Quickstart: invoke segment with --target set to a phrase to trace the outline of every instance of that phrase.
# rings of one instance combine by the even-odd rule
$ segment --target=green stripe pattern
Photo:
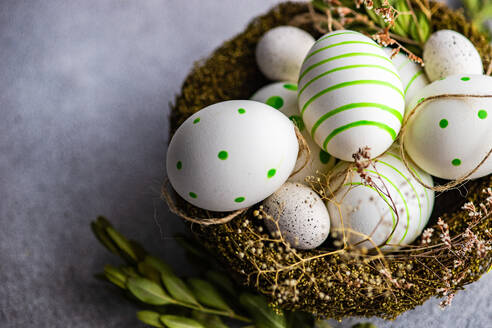
[[[319,39],[306,57],[302,67],[298,82],[299,89],[298,96],[299,109],[312,137],[319,141],[319,145],[326,151],[329,142],[340,133],[362,126],[370,126],[385,131],[394,141],[399,131],[403,118],[405,97],[400,77],[392,61],[384,52],[377,43],[360,33],[351,31],[336,31],[328,34]],[[359,110],[361,115],[359,120],[343,120],[348,111]],[[374,113],[374,117],[367,115],[368,110]]]
[[[399,175],[408,183],[412,190],[413,191],[418,203],[419,211],[419,217],[418,224],[417,228],[420,227],[422,220],[422,205],[420,201],[420,198],[417,192],[410,179],[406,176],[398,169],[394,166],[386,162],[379,158],[378,162],[394,170]],[[409,223],[406,230],[408,231],[410,225]],[[405,236],[407,233],[406,231]]]
[[[356,168],[352,168],[355,180],[346,182],[345,181],[344,186],[362,186],[370,189],[380,195],[379,206],[381,206],[381,200],[388,206],[391,217],[394,233],[387,237],[386,244],[407,244],[413,242],[421,232],[430,217],[433,195],[432,190],[430,197],[425,188],[421,186],[411,175],[395,151],[393,147],[375,161],[375,169],[366,169],[365,171],[370,173],[379,188],[375,188],[363,182],[356,172]],[[355,197],[353,201],[359,204],[367,201],[368,196],[363,193],[351,197]],[[431,177],[427,174],[422,172],[419,174],[414,166],[409,167],[420,179],[424,178],[426,182]],[[377,189],[385,190],[381,183],[385,183],[396,207],[395,209],[387,196]],[[346,195],[347,193],[356,192],[349,189],[342,189],[337,192],[340,195]],[[383,220],[389,223],[390,218],[389,214],[385,213]],[[350,217],[353,214],[347,213],[348,217],[347,224],[352,225]],[[374,224],[379,224],[377,218],[368,218],[368,220],[374,220]],[[423,206],[425,201],[423,194],[424,190],[427,203],[427,207]],[[377,229],[388,229],[380,225]],[[341,169],[338,165],[334,170]],[[399,221],[395,216],[399,215]],[[377,177],[381,178],[379,183]],[[399,239],[392,242],[395,238]]]
[[[390,62],[388,63],[392,63],[390,59],[383,55],[376,54],[368,52],[350,52],[352,53],[348,53],[342,54],[327,58],[309,66],[305,69],[303,69],[301,74],[299,78],[299,85],[302,80],[303,77],[312,70],[324,64],[340,59],[354,57],[362,56],[367,57],[372,57],[384,60]]]
[[[416,182],[417,188],[423,189],[425,195],[427,207],[426,206],[427,211],[425,214],[425,219],[423,220],[424,224],[425,225],[430,216],[432,211],[431,198],[435,196],[433,191],[428,191],[426,187],[421,186],[418,182]],[[432,179],[427,173],[423,172],[422,171],[420,175],[414,166],[411,164],[409,165],[413,173],[421,180],[425,182],[424,177],[424,176],[428,178],[431,182],[432,184]],[[402,160],[400,156],[391,150],[387,151],[385,154],[394,158],[400,162],[402,162]],[[420,232],[421,226],[422,222],[421,224],[420,222],[418,229]],[[433,192],[431,196],[429,196],[429,192]],[[409,174],[409,178],[412,179],[410,176]]]
[[[366,84],[383,86],[390,88],[394,90],[400,94],[404,101],[404,96],[401,89],[388,82],[384,81],[376,80],[355,80],[353,81],[348,81],[333,85],[323,90],[312,96],[303,106],[301,110],[301,115],[304,115],[304,113],[310,104],[323,95],[334,90],[335,90],[350,86]]]
[[[400,80],[400,76],[392,70],[380,65],[368,64],[360,64],[358,65],[348,65],[340,67],[337,67],[333,69],[329,70],[318,75],[306,83],[303,87],[299,92],[298,95],[298,99],[306,89],[307,87],[321,78],[335,72],[340,71],[351,69],[362,68],[373,68],[382,70],[394,75]]]
[[[320,117],[313,126],[311,130],[311,136],[314,138],[315,133],[319,126],[325,121],[329,118],[337,114],[346,110],[369,108],[367,107],[379,109],[388,112],[397,118],[401,124],[403,117],[401,113],[395,109],[390,107],[383,104],[366,102],[362,102],[358,103],[353,103],[341,106],[335,109],[329,111],[325,114]]]
[[[327,146],[330,140],[334,137],[340,133],[353,128],[361,126],[371,126],[379,128],[387,132],[391,136],[392,140],[395,140],[397,133],[390,127],[386,124],[374,121],[364,120],[359,120],[361,121],[356,121],[336,128],[326,137],[323,143],[323,149],[327,152]]]
[[[420,70],[418,72],[414,74],[406,86],[404,92],[405,96],[407,93],[407,92],[413,83],[417,78],[423,74],[423,72],[424,71]]]
[[[358,44],[372,46],[376,47],[381,48],[379,45],[374,42],[358,41],[344,41],[337,43],[333,44],[320,48],[314,51],[309,53],[305,58],[304,61],[308,60],[310,58],[315,55],[328,49],[329,49],[340,46],[351,44]]]

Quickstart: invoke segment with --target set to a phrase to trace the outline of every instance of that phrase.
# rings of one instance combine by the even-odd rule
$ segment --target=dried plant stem
[[[169,180],[167,178],[162,187],[161,191],[161,195],[164,199],[168,205],[170,210],[181,218],[192,223],[194,223],[206,226],[220,224],[224,224],[232,220],[242,214],[248,210],[248,208],[242,209],[235,211],[228,215],[224,217],[216,218],[198,218],[192,217],[179,208],[169,190],[170,186]]]

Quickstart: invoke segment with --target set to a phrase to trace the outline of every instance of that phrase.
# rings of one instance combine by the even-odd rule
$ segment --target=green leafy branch
[[[177,276],[167,263],[149,254],[139,243],[128,239],[115,229],[107,219],[100,217],[91,223],[92,231],[97,238],[109,251],[123,259],[125,264],[120,266],[106,265],[103,272],[96,276],[109,282],[125,292],[127,297],[136,302],[145,309],[137,312],[137,318],[146,324],[155,327],[182,328],[228,328],[227,321],[242,322],[246,324],[245,328],[332,328],[326,321],[316,321],[312,315],[299,312],[289,312],[271,308],[265,298],[235,285],[228,276],[218,270],[210,270],[211,267],[218,267],[212,256],[203,250],[194,240],[182,235],[175,240],[185,249],[188,257],[193,259],[193,263],[203,263],[203,267],[208,268],[203,278],[193,278],[183,279]],[[375,326],[356,326],[373,328]]]
[[[105,265],[103,273],[99,277],[105,279],[126,292],[128,297],[149,308],[137,313],[137,317],[146,324],[156,327],[183,328],[218,328],[229,327],[221,320],[224,318],[244,322],[259,328],[273,327],[278,328],[289,328],[287,317],[291,322],[304,314],[286,316],[271,309],[264,297],[244,291],[240,291],[227,276],[217,271],[210,271],[206,273],[207,280],[199,278],[190,278],[185,281],[177,276],[167,263],[148,254],[141,245],[134,241],[129,240],[120,233],[104,217],[100,217],[90,225],[97,239],[110,251],[124,260],[126,264],[119,267]],[[191,256],[208,257],[197,247],[191,242],[180,237],[180,242]],[[239,299],[239,311],[234,310],[230,304],[236,304]],[[311,324],[304,327],[312,327]]]

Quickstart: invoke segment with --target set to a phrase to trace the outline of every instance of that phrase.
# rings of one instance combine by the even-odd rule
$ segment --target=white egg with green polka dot
[[[335,195],[331,195],[332,199],[327,204],[331,220],[332,232],[341,239],[344,231],[349,244],[357,248],[373,249],[377,246],[383,250],[389,251],[412,243],[423,231],[431,215],[434,203],[434,192],[425,188],[415,180],[405,166],[396,147],[391,147],[386,153],[374,160],[374,167],[370,166],[365,171],[375,184],[368,185],[353,168],[344,181],[345,174],[334,175],[329,190],[336,190]],[[431,176],[421,170],[414,164],[410,163],[411,171],[425,183],[432,186],[433,182]],[[335,167],[335,172],[344,172],[348,167],[348,163],[343,162]]]
[[[418,92],[407,108],[408,121],[403,139],[405,149],[414,162],[425,171],[437,177],[447,179],[459,179],[476,167],[485,157],[492,148],[492,77],[481,75],[454,75],[434,82]],[[470,178],[478,178],[492,173],[492,159],[490,156]]]
[[[298,183],[287,182],[278,190],[263,202],[263,210],[272,217],[266,218],[265,223],[269,231],[272,233],[279,231],[284,239],[293,247],[299,249],[312,249],[317,247],[323,243],[329,235],[330,229],[330,218],[326,207],[322,199],[310,188],[305,185]]]
[[[265,103],[277,109],[294,122],[305,139],[311,152],[310,159],[305,167],[301,169],[298,173],[292,176],[288,181],[304,183],[307,176],[315,176],[319,174],[325,174],[334,166],[336,159],[320,148],[314,141],[306,129],[298,110],[297,103],[297,85],[286,82],[279,82],[265,86],[256,92],[250,99]],[[306,159],[305,154],[298,159],[295,170],[299,168],[305,163]]]
[[[293,123],[279,111],[265,104],[249,100],[230,100],[208,106],[189,117],[177,130],[170,143],[167,154],[167,172],[171,185],[180,196],[197,207],[213,211],[232,211],[250,206],[263,200],[274,192],[287,180],[295,165],[298,152],[298,143]]]
[[[352,155],[362,147],[370,147],[372,158],[380,155],[390,147],[399,133],[403,117],[405,104],[402,84],[398,73],[392,62],[377,43],[359,32],[343,30],[329,33],[318,39],[304,60],[299,78],[298,100],[300,113],[308,130],[318,145],[334,157],[348,161],[353,161]]]
[[[429,81],[421,65],[410,60],[408,56],[400,52],[391,58],[394,49],[390,48],[384,48],[385,52],[392,61],[398,72],[402,81],[405,98],[405,103],[409,103],[417,91],[423,88],[429,84]]]

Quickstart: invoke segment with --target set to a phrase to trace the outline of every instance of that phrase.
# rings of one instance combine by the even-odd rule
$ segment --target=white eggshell
[[[319,146],[333,156],[348,161],[353,161],[352,155],[362,147],[370,146],[372,158],[378,156],[390,147],[400,130],[404,108],[404,96],[401,80],[392,62],[380,47],[373,41],[359,32],[344,30],[329,33],[317,40],[309,52],[302,66],[299,81],[298,99],[300,112],[306,126]]]
[[[287,81],[296,82],[302,62],[308,51],[315,41],[313,37],[305,31],[296,27],[290,26],[279,26],[268,31],[262,36],[257,45],[256,50],[256,60],[259,67],[263,74],[269,79],[279,81]]]
[[[449,30],[441,30],[432,34],[427,41],[424,47],[423,58],[425,65],[425,70],[430,81],[434,81],[448,76],[460,74],[483,74],[483,67],[480,55],[472,43],[463,35],[455,31]]]
[[[177,130],[172,139],[167,152],[167,173],[172,186],[180,196],[197,207],[214,211],[230,211],[250,206],[266,198],[276,190],[287,180],[295,165],[298,152],[298,144],[293,123],[280,112],[265,104],[249,100],[233,100],[221,102],[207,107],[190,116]]]
[[[306,141],[311,153],[310,160],[304,168],[287,181],[305,183],[305,178],[309,176],[326,173],[334,166],[336,159],[327,153],[318,146],[311,137],[300,116],[297,106],[297,85],[286,82],[277,82],[266,86],[257,91],[250,99],[265,103],[279,110],[296,124]],[[301,167],[304,163],[306,159],[303,155],[298,160],[295,170]]]
[[[380,191],[366,184],[355,170],[348,172],[347,180],[343,181],[344,175],[340,175],[333,179],[329,190],[336,190],[334,198],[327,204],[331,220],[332,233],[336,231],[341,239],[344,228],[349,244],[357,248],[373,249],[376,245],[384,250],[391,250],[412,243],[422,232],[432,212],[434,201],[434,192],[425,188],[414,179],[401,160],[398,150],[393,146],[383,155],[375,159],[375,169],[371,166],[365,170],[378,187]],[[432,178],[410,162],[411,170],[425,183],[432,186]],[[335,168],[335,172],[343,172],[347,167],[348,163],[341,163]],[[382,193],[390,195],[395,205],[394,208],[390,199]],[[364,241],[370,235],[373,243],[368,240]],[[391,233],[396,224],[393,236]]]
[[[330,227],[330,220],[326,206],[320,197],[310,188],[302,184],[287,182],[277,191],[263,202],[263,208],[273,219],[278,222],[278,226],[283,238],[295,248],[300,249],[312,249],[317,247],[323,243],[329,235]],[[271,219],[266,219],[265,222],[268,229],[271,233],[278,231],[277,226]]]
[[[425,88],[419,91],[409,105],[409,118],[404,136],[404,145],[407,152],[414,162],[421,168],[434,176],[446,179],[456,179],[462,177],[478,165],[492,147],[492,97],[492,77],[481,75],[457,75],[433,82]],[[484,176],[492,173],[492,157],[487,160],[471,177],[472,179]],[[462,97],[438,98],[443,95],[457,95]],[[469,97],[465,95],[488,96],[490,97]],[[431,97],[438,97],[427,100]]]
[[[402,82],[405,98],[405,103],[409,103],[417,91],[423,88],[429,84],[429,81],[421,65],[417,63],[413,62],[404,54],[400,52],[392,58],[391,57],[393,50],[392,48],[384,48],[385,52],[392,61],[398,72]]]

